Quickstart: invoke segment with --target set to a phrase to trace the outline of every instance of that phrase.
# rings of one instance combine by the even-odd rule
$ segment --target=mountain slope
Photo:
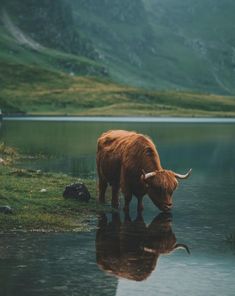
[[[64,70],[73,74],[111,76],[113,80],[126,84],[154,89],[173,89],[190,90],[223,94],[235,94],[234,80],[235,76],[235,39],[233,35],[233,17],[235,10],[235,1],[227,0],[222,1],[216,0],[149,0],[60,0],[56,1],[16,0],[2,0],[0,10],[1,17],[0,28],[0,55],[12,59],[17,59],[26,62],[34,56],[34,61],[38,61],[48,64],[54,68]],[[27,53],[22,55],[22,49],[15,49],[15,43],[20,44]],[[82,59],[82,67],[76,62]],[[3,43],[7,36],[9,43]],[[12,46],[9,37],[13,39]]]
[[[142,0],[131,1],[129,0],[110,0],[112,1],[100,0],[96,1],[90,0],[86,1],[82,0],[71,0],[70,2],[73,7],[74,17],[74,22],[86,35],[94,44],[96,49],[100,54],[103,63],[105,64],[114,80],[138,86],[146,86],[154,88],[159,88],[177,87],[174,83],[163,77],[158,76],[158,78],[154,77],[157,72],[161,72],[160,68],[156,68],[156,62],[157,56],[155,51],[156,43],[153,32],[149,24],[147,15]]]
[[[89,40],[83,37],[74,25],[71,7],[67,1],[63,0],[51,1],[43,0],[39,1],[33,0],[26,0],[20,1],[13,0],[9,1],[4,1],[2,5],[2,10],[9,14],[12,18],[15,25],[28,35],[32,39],[46,47],[52,48],[66,52],[84,56],[92,59],[96,59],[96,54]]]
[[[210,33],[211,27],[208,23],[208,33],[202,31],[197,24],[196,19],[204,6],[196,6],[193,15],[187,14],[191,1],[171,0],[134,0],[67,0],[49,1],[24,0],[20,1],[12,0],[1,2],[0,20],[0,107],[4,113],[97,115],[137,115],[200,116],[235,116],[235,98],[231,96],[202,94],[202,92],[223,94],[234,93],[232,57],[223,50],[228,44],[232,49],[233,41],[226,36],[225,45],[218,46],[215,40],[216,36]],[[206,12],[201,22],[207,24]],[[225,60],[218,59],[223,51]],[[232,34],[226,24],[224,30]],[[143,86],[149,89],[140,89],[135,86]],[[222,33],[222,29],[218,33],[218,41]],[[219,17],[217,11],[212,19]],[[210,6],[212,1],[204,0]],[[174,18],[171,14],[174,7]],[[113,81],[125,83],[121,85]],[[180,2],[184,6],[177,6]]]
[[[235,76],[234,65],[235,55],[234,51],[233,18],[235,11],[235,1],[227,0],[222,1],[216,0],[201,0],[197,1],[187,0],[140,0],[136,1],[98,0],[70,0],[74,14],[74,21],[77,25],[95,45],[96,49],[99,53],[114,79],[129,84],[154,88],[167,89],[165,88],[199,90],[205,92],[212,92],[230,94],[235,92],[234,81]]]
[[[152,26],[156,28],[163,27],[169,32],[180,39],[185,49],[191,54],[191,59],[194,55],[199,59],[202,65],[201,71],[198,72],[197,77],[201,80],[199,85],[203,86],[206,91],[206,87],[211,91],[211,84],[215,85],[215,91],[220,89],[221,92],[228,93],[234,93],[235,65],[235,43],[233,23],[235,8],[235,2],[230,0],[218,1],[220,0],[200,0],[196,1],[188,0],[143,0],[151,21]],[[186,68],[186,71],[191,79],[194,71],[198,69],[197,65],[195,68]]]
[[[75,27],[73,23],[71,8],[62,0],[55,2],[50,2],[49,6],[47,1],[35,1],[24,0],[20,2],[14,0],[1,3],[0,10],[0,62],[9,61],[22,64],[37,64],[41,67],[68,72],[74,75],[90,75],[107,76],[107,72],[105,68],[99,61],[94,48],[88,39],[83,38]]]

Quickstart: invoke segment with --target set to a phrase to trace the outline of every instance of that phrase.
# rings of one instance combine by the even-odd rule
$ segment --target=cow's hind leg
[[[105,203],[105,194],[107,187],[108,183],[107,185],[107,181],[102,178],[99,178],[99,202],[104,203]]]
[[[112,184],[112,207],[117,209],[119,206],[119,184]]]
[[[128,180],[128,175],[127,177],[124,171],[125,170],[122,170],[121,175],[121,190],[124,196],[125,204],[123,208],[125,214],[127,218],[129,214],[129,205],[132,199],[132,191],[127,182],[125,181]]]

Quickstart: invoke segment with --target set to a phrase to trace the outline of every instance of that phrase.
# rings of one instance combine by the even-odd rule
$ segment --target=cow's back
[[[102,134],[98,140],[97,147],[97,168],[99,177],[102,177],[112,184],[113,182],[119,183],[120,179],[120,173],[123,155],[126,149],[129,139],[136,133],[119,130],[112,130]]]
[[[156,152],[154,145],[151,140],[147,137],[141,134],[135,132],[131,132],[122,130],[111,130],[107,132],[102,134],[98,140],[97,151],[97,166],[98,174],[106,179],[110,184],[114,181],[120,182],[120,172],[122,166],[128,166],[131,170],[134,175],[136,169],[139,169],[142,165],[146,147],[150,147]]]

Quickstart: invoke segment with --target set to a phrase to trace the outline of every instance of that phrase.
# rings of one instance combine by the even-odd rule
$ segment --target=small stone
[[[0,206],[0,213],[8,214],[12,214],[13,212],[12,208],[10,206],[6,205],[4,206]]]
[[[76,199],[80,201],[83,201],[88,202],[91,197],[90,198],[90,194],[85,184],[81,183],[73,183],[75,184],[71,184],[65,187],[65,189],[63,193],[63,197],[66,198],[71,198]]]
[[[48,192],[47,191],[47,189],[44,188],[39,191],[42,193]]]

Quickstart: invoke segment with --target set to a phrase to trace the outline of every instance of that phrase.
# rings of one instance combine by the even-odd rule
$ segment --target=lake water
[[[13,120],[3,121],[0,131],[0,140],[9,145],[19,148],[21,152],[36,156],[40,154],[44,155],[43,159],[33,159],[24,161],[23,166],[52,171],[64,172],[75,176],[95,178],[95,162],[96,140],[102,132],[111,129],[121,129],[134,130],[151,136],[158,149],[163,166],[183,174],[192,166],[193,170],[192,176],[187,180],[182,180],[174,196],[174,207],[172,211],[172,217],[159,215],[159,211],[146,196],[144,203],[145,207],[143,217],[136,220],[135,203],[132,203],[131,212],[132,221],[125,221],[122,212],[118,215],[103,215],[97,219],[98,230],[89,233],[31,234],[0,234],[0,295],[20,296],[33,295],[171,295],[235,295],[235,243],[229,243],[227,239],[235,232],[235,123],[202,122],[155,122],[121,121],[71,121],[57,120],[49,120]],[[190,250],[190,255],[183,249],[171,251],[176,242],[187,245]]]

